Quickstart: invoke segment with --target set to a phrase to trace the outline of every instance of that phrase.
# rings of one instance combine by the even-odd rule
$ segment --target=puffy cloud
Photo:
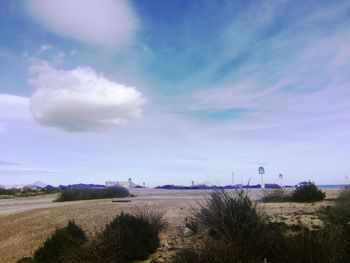
[[[30,107],[33,118],[39,123],[45,126],[57,127],[70,132],[83,132],[88,131],[92,132],[104,130],[125,123],[125,122],[142,116],[142,106],[145,100],[142,94],[134,88],[119,84],[110,80],[99,74],[93,69],[89,67],[81,67],[71,70],[59,70],[52,67],[46,62],[42,62],[31,66],[31,77],[28,81],[29,84],[36,88],[30,99]]]
[[[117,46],[126,43],[131,37],[137,26],[137,20],[127,0],[44,0],[29,0],[27,6],[30,12],[36,19],[42,23],[49,29],[61,35],[72,38],[77,40],[105,46]]]

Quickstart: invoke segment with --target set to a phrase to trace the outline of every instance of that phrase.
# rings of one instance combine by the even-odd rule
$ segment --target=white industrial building
[[[134,183],[133,183],[131,178],[129,178],[128,181],[106,181],[105,184],[106,187],[120,186],[126,188],[135,188],[137,185]]]

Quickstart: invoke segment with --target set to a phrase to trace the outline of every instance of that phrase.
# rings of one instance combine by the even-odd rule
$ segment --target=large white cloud
[[[70,132],[95,131],[100,131],[115,126],[120,125],[128,121],[142,116],[142,106],[145,100],[142,94],[134,88],[119,84],[110,80],[99,74],[93,69],[89,67],[79,67],[73,70],[59,70],[52,67],[47,62],[42,62],[31,66],[31,77],[27,82],[36,89],[30,99],[31,113],[36,121],[45,126],[51,126],[60,128]]]
[[[126,43],[132,36],[137,27],[137,20],[127,0],[44,0],[28,0],[28,8],[30,12],[36,19],[42,23],[49,29],[61,35],[82,41],[105,46],[118,46]]]

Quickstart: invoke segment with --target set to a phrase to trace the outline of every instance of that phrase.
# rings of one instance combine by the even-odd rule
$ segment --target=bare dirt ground
[[[121,212],[131,212],[136,209],[148,207],[150,209],[165,211],[165,219],[169,222],[169,227],[160,234],[161,245],[158,251],[146,262],[166,262],[181,244],[191,242],[192,237],[185,239],[182,235],[185,217],[190,215],[209,194],[202,190],[172,190],[150,189],[135,189],[131,192],[137,196],[130,198],[131,202],[114,202],[110,199],[59,203],[53,202],[55,195],[0,200],[0,263],[7,263],[15,262],[25,256],[30,256],[55,229],[65,225],[69,219],[73,219],[87,231],[90,236],[101,230],[109,220]],[[333,201],[324,201],[314,204],[276,203],[272,204],[260,204],[261,208],[278,220],[292,224],[300,222],[310,227],[316,227],[323,224],[314,213],[322,206],[328,205]],[[338,195],[338,190],[327,190],[327,199],[334,199]],[[261,190],[253,190],[249,193],[255,201],[262,194]]]

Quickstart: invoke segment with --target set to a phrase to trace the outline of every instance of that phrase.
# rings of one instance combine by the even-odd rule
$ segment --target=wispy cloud
[[[46,174],[57,173],[60,171],[46,169],[34,168],[30,168],[20,167],[12,168],[6,167],[8,168],[2,167],[0,167],[0,176],[15,175],[27,175]]]
[[[287,1],[277,3],[265,1],[260,4],[254,5],[232,21],[222,32],[222,38],[226,44],[225,48],[218,49],[215,62],[193,78],[204,78],[212,84],[199,90],[188,89],[179,95],[173,96],[174,104],[169,100],[169,111],[187,113],[189,119],[193,118],[193,111],[206,113],[211,112],[207,119],[202,119],[203,124],[211,130],[226,130],[237,136],[275,140],[279,138],[289,139],[322,138],[345,136],[348,129],[350,104],[348,100],[350,80],[348,72],[350,68],[350,49],[347,44],[350,40],[350,20],[345,14],[350,7],[348,3],[318,7],[310,10],[296,9],[292,20],[287,23],[277,22],[281,13],[285,13],[291,3]],[[234,109],[241,109],[228,121],[225,117],[225,123],[213,123],[212,116],[217,116],[219,121],[222,114]]]
[[[45,52],[54,48],[52,45],[46,44],[42,44],[40,47],[39,52]]]
[[[0,165],[7,166],[13,166],[14,165],[15,166],[20,165],[18,163],[5,161],[0,161]]]

